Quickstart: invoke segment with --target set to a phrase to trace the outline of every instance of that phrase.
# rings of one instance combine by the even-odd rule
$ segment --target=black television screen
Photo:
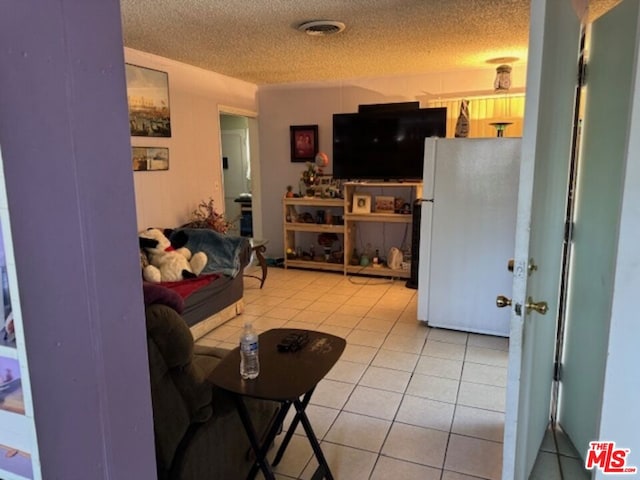
[[[333,177],[340,179],[358,179],[401,180],[421,179],[423,174],[424,144],[425,138],[435,136],[446,137],[446,107],[440,107],[395,112],[333,114]]]

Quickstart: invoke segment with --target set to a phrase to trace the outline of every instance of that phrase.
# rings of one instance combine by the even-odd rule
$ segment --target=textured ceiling
[[[526,61],[530,0],[184,0],[121,0],[125,46],[175,60],[257,84],[323,81],[362,77],[414,74],[485,67],[487,58],[514,56]],[[310,36],[296,30],[299,24],[313,20],[336,20],[346,23],[345,32],[326,37]],[[621,0],[590,0],[590,18],[595,18]]]

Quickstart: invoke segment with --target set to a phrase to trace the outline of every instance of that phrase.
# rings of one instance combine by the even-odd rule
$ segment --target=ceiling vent
[[[344,23],[336,21],[326,20],[318,20],[316,21],[312,21],[306,22],[298,26],[299,30],[313,36],[326,36],[336,34],[343,31],[346,27]]]

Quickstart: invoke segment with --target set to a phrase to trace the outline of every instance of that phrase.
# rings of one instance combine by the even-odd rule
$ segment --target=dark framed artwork
[[[168,73],[134,65],[126,64],[126,72],[127,94],[129,111],[130,131],[131,136],[154,137],[171,137],[170,111],[169,100]]]
[[[169,149],[161,147],[132,147],[132,153],[133,171],[148,171],[169,170]]]
[[[304,125],[302,126],[290,126],[291,158],[291,162],[301,162],[314,161],[315,157],[318,152],[318,125]]]

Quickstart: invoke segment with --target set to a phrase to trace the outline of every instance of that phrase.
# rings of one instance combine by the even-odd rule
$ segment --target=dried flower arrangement
[[[195,210],[191,214],[191,221],[183,226],[185,227],[196,228],[207,228],[212,229],[220,233],[226,233],[229,229],[233,227],[234,221],[227,220],[224,215],[216,211],[213,198],[209,197],[207,201],[201,201]]]

